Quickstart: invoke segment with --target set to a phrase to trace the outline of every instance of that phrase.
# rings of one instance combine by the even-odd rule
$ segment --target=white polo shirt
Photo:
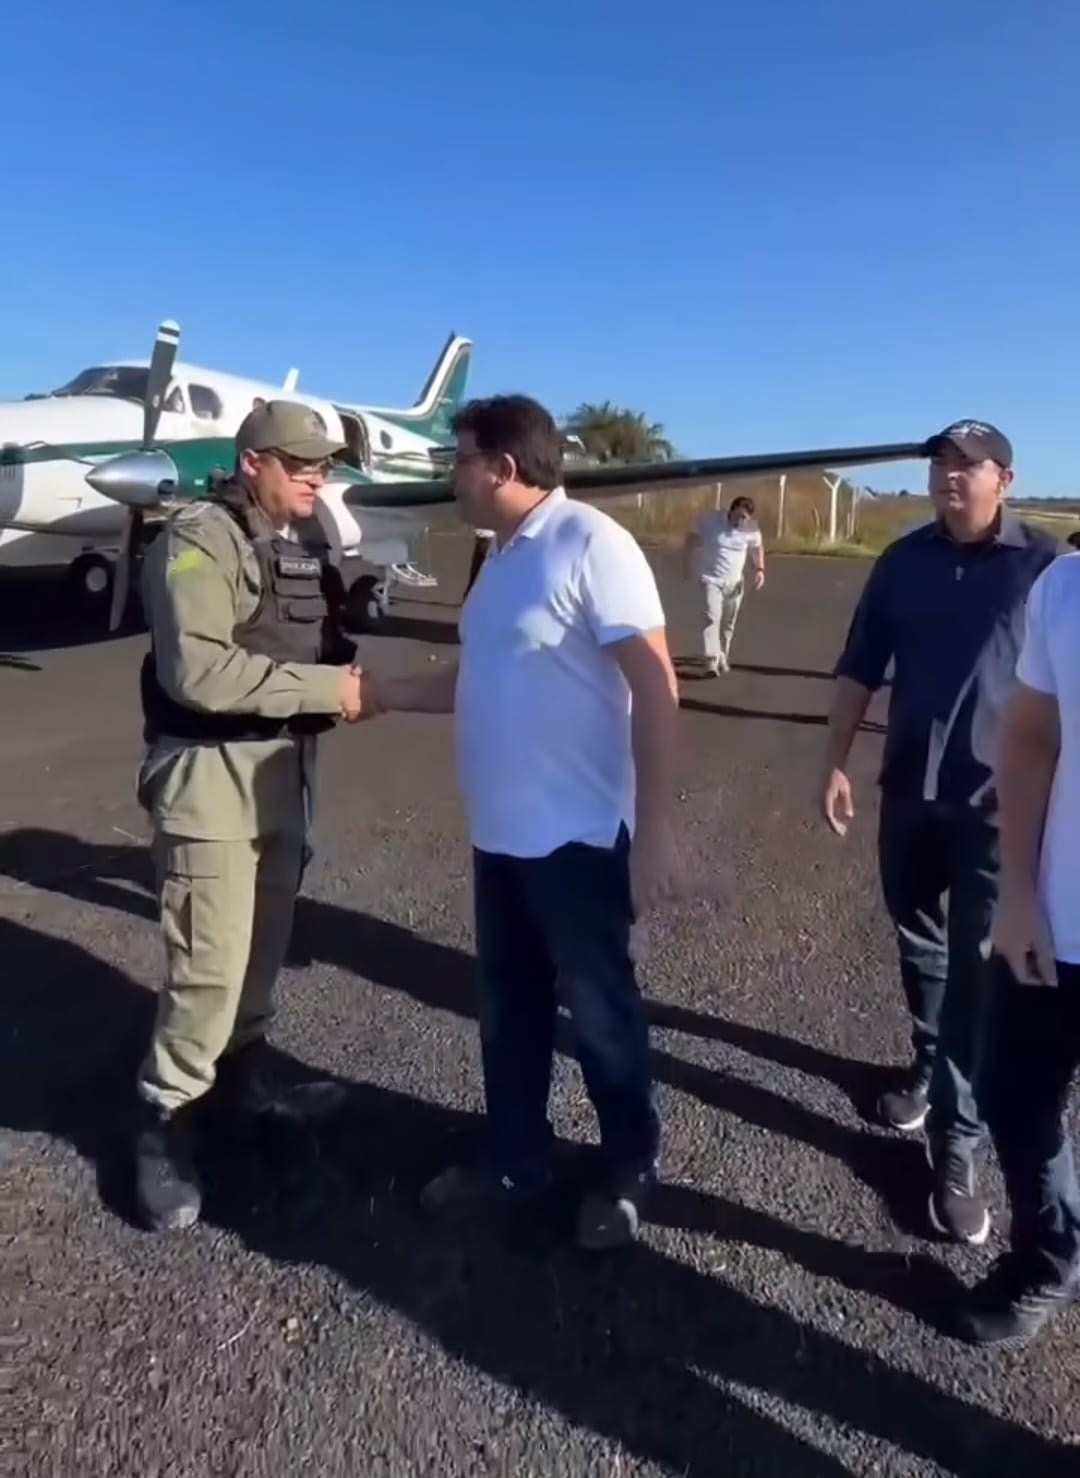
[[[606,514],[555,489],[533,510],[504,547],[493,545],[467,601],[461,618],[461,653],[455,708],[457,761],[473,846],[484,851],[523,857],[544,856],[570,841],[610,847],[624,822],[633,830],[635,788],[630,725],[631,694],[609,644],[666,624],[653,572],[634,538]]]
[[[748,551],[763,547],[762,535],[756,524],[751,523],[741,528],[733,528],[725,511],[707,511],[698,521],[697,530],[702,542],[698,558],[699,575],[703,581],[729,589],[738,584],[743,577]]]
[[[1054,940],[1055,956],[1064,963],[1080,964],[1080,553],[1073,553],[1057,558],[1033,583],[1026,605],[1024,641],[1017,664],[1017,676],[1024,685],[1056,698],[1060,714],[1061,748],[1048,807],[1041,852],[1039,891]]]

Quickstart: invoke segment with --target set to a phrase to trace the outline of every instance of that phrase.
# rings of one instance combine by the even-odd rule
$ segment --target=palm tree
[[[660,423],[649,423],[641,412],[634,412],[606,401],[598,404],[583,403],[566,419],[564,430],[581,438],[588,454],[601,462],[633,463],[672,460],[676,454],[674,446],[665,434],[665,427]]]

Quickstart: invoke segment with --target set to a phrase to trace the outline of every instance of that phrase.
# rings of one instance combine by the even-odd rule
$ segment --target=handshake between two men
[[[672,809],[675,796],[674,777],[669,772],[674,745],[667,735],[643,725],[641,737],[634,740],[635,757],[639,770],[636,828],[630,855],[630,881],[635,914],[640,921],[662,905],[695,900],[708,903],[713,910],[726,906],[729,887],[723,868],[712,861],[707,869],[691,867]],[[429,674],[395,677],[377,676],[355,662],[341,671],[341,717],[349,723],[370,719],[381,713],[402,712],[448,714],[454,710],[457,681],[457,665]]]
[[[356,662],[341,669],[339,690],[340,702],[340,716],[345,722],[352,723],[369,718],[382,711],[378,703],[375,681],[372,674],[366,672]]]
[[[341,669],[340,688],[340,717],[350,724],[392,711],[408,711],[434,713],[449,713],[453,711],[457,674],[456,666],[433,674],[410,677],[376,677],[374,673],[364,670],[355,659],[350,666]]]
[[[341,668],[341,717],[348,724],[355,724],[362,718],[373,718],[388,708],[386,702],[380,702],[380,687],[373,672],[364,672],[358,661],[349,666]]]

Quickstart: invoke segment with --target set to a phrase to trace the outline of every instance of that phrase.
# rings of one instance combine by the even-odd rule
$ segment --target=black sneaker
[[[1045,1282],[1027,1276],[1013,1253],[1007,1252],[997,1260],[985,1278],[970,1291],[957,1319],[957,1332],[961,1338],[978,1345],[1016,1346],[1026,1343],[1039,1333],[1047,1321],[1077,1297],[1080,1270],[1065,1285]]]
[[[916,1063],[903,1077],[896,1088],[882,1093],[878,1101],[878,1113],[882,1123],[893,1129],[911,1133],[917,1132],[923,1127],[929,1110],[929,1099],[930,1067]]]
[[[548,1190],[548,1185],[523,1190],[507,1177],[498,1178],[481,1165],[453,1165],[438,1175],[423,1188],[420,1198],[421,1208],[430,1215],[449,1220],[458,1220],[477,1215],[502,1214],[510,1210],[526,1210],[542,1201]]]
[[[135,1152],[136,1197],[141,1217],[149,1229],[155,1231],[184,1230],[198,1221],[201,1209],[201,1187],[193,1165],[189,1108],[170,1113],[149,1105],[141,1105],[141,1124],[136,1137]]]
[[[420,1197],[421,1209],[431,1217],[450,1224],[468,1224],[491,1234],[510,1252],[527,1255],[548,1254],[570,1229],[565,1226],[563,1208],[550,1180],[538,1186],[520,1187],[505,1177],[500,1179],[480,1165],[454,1165],[438,1175],[423,1188]]]
[[[933,1175],[933,1187],[929,1201],[929,1214],[932,1225],[941,1234],[955,1241],[974,1246],[982,1245],[987,1239],[990,1229],[990,1216],[986,1204],[976,1191],[974,1162],[970,1153],[948,1145],[935,1148],[927,1145],[927,1155]]]
[[[302,1064],[270,1047],[265,1040],[256,1040],[223,1057],[217,1065],[214,1095],[217,1102],[238,1117],[270,1116],[294,1122],[303,1122],[326,1117],[341,1108],[347,1093],[345,1085],[333,1079],[318,1077]]]

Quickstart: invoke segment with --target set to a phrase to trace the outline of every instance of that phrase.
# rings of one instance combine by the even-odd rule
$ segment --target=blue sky
[[[563,413],[583,399],[615,399],[664,422],[680,449],[691,456],[916,438],[961,415],[993,419],[1015,441],[1019,492],[1080,494],[1080,87],[1080,7],[1051,0],[761,0],[725,6],[698,0],[543,0],[294,5],[196,0],[177,6],[40,0],[5,19],[4,224],[0,237],[0,395],[51,387],[101,358],[145,353],[163,316],[180,321],[186,359],[274,379],[298,364],[304,388],[373,403],[411,402],[450,328],[475,338],[473,389],[526,389]],[[873,485],[923,487],[919,466],[868,472]]]

